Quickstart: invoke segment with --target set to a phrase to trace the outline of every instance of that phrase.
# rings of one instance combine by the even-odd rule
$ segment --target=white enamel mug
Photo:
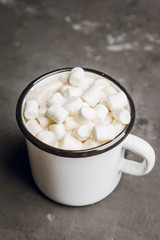
[[[128,98],[131,112],[131,121],[119,135],[113,140],[107,143],[94,148],[74,151],[68,150],[64,150],[52,147],[42,142],[35,137],[26,129],[23,117],[24,98],[30,89],[41,81],[55,74],[69,71],[73,68],[63,68],[43,75],[32,82],[25,88],[20,97],[17,104],[16,114],[17,122],[27,141],[27,145],[32,174],[36,184],[41,191],[48,197],[53,200],[62,204],[73,206],[82,206],[95,203],[105,198],[115,189],[119,182],[123,173],[125,173],[140,176],[149,173],[153,168],[155,161],[155,154],[151,145],[144,140],[136,136],[130,134],[135,118],[135,111],[134,104],[131,98],[124,88],[115,80],[111,77],[98,71],[84,68],[84,70],[105,77],[114,83],[125,93]],[[129,150],[137,154],[144,159],[142,163],[129,160],[124,158],[125,149]]]

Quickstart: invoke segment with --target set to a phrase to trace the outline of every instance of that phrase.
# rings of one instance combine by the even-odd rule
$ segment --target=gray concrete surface
[[[22,0],[0,0],[0,124],[1,128],[0,135],[0,151],[1,155],[0,162],[0,239],[5,240],[85,240],[160,240],[160,167],[159,163],[160,149],[160,48],[160,1],[154,0],[96,1],[73,1],[54,1],[48,0],[44,1]],[[42,195],[35,185],[32,178],[24,139],[16,123],[15,116],[15,108],[18,97],[25,86],[32,80],[45,72],[66,66],[81,66],[93,68],[103,71],[113,76],[123,84],[134,99],[137,113],[136,121],[132,133],[147,140],[155,149],[157,161],[152,172],[146,176],[138,177],[124,174],[119,186],[109,197],[94,205],[79,208],[62,206],[48,199]],[[128,157],[138,158],[128,152]]]

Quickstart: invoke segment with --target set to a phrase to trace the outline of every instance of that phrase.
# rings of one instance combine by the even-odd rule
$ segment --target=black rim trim
[[[21,112],[22,108],[23,101],[26,95],[31,88],[38,83],[47,77],[51,76],[51,75],[68,71],[69,71],[74,67],[66,67],[68,68],[63,68],[46,73],[37,78],[33,81],[24,89],[19,98],[17,103],[16,110],[16,116],[17,122],[22,132],[27,139],[28,140],[37,147],[46,152],[60,156],[65,157],[72,157],[70,158],[76,157],[80,158],[81,157],[87,157],[97,155],[105,152],[110,150],[115,147],[119,144],[127,137],[131,130],[134,124],[135,118],[135,107],[132,99],[123,86],[118,82],[114,79],[108,75],[99,71],[87,68],[82,68],[86,71],[94,73],[99,75],[105,77],[110,80],[120,88],[126,95],[128,99],[130,104],[131,114],[131,120],[130,122],[124,129],[116,138],[109,142],[93,148],[81,150],[66,150],[55,148],[44,143],[39,140],[35,137],[28,131],[24,125]]]

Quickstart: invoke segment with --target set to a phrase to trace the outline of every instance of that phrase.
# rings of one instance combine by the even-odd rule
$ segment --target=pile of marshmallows
[[[85,72],[81,67],[75,67],[70,72],[61,74],[57,79],[44,84],[44,86],[38,88],[38,83],[36,90],[36,86],[28,92],[25,101],[24,112],[24,116],[26,127],[33,135],[43,142],[54,147],[69,150],[76,150],[92,148],[114,139],[124,128],[130,121],[130,116],[128,100],[124,92],[107,79],[99,76],[95,74],[96,78],[90,77],[86,77]]]

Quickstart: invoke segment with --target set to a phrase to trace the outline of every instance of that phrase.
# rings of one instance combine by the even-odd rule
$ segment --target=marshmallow
[[[45,103],[47,103],[49,99],[53,96],[53,92],[48,91],[45,95]]]
[[[80,86],[82,84],[84,76],[84,71],[83,69],[79,67],[76,67],[72,69],[70,73],[69,82],[72,86]]]
[[[43,94],[44,92],[44,88],[46,91],[46,87],[44,83],[43,85],[41,81],[40,83],[36,85],[33,89],[31,89],[28,93],[31,91],[35,91]],[[27,93],[27,95],[28,95],[28,94]]]
[[[87,102],[83,102],[83,106],[86,106],[90,108],[89,104]]]
[[[43,127],[47,127],[48,126],[50,122],[49,118],[48,118],[44,115],[38,115],[37,119],[41,126]]]
[[[69,74],[70,73],[63,73],[60,77],[60,79],[59,80],[64,84],[68,82]]]
[[[81,98],[77,97],[71,97],[69,100],[68,99],[64,105],[64,108],[72,115],[76,114],[76,113],[80,108],[83,104],[83,100],[82,102]]]
[[[95,122],[91,121],[87,124],[91,127],[92,130],[93,126],[97,125]]]
[[[108,124],[112,123],[113,119],[111,111],[107,116],[107,117],[104,122],[103,124]]]
[[[85,77],[84,78],[84,79],[81,85],[80,86],[83,90],[84,91],[90,87],[90,85],[92,85],[93,84],[95,80],[93,78]]]
[[[85,84],[85,83],[81,85],[80,84],[81,90],[82,88],[84,93],[90,86],[90,84]]]
[[[63,85],[60,89],[59,91],[63,96],[65,91],[65,90],[69,88],[71,88],[71,86],[66,84],[67,85]]]
[[[39,106],[43,103],[44,99],[44,97],[42,93],[38,92],[33,90],[34,91],[29,91],[26,96],[26,100],[30,100],[33,99],[37,101]]]
[[[92,78],[88,77],[84,77],[84,81],[83,84],[92,85],[93,84],[95,80]]]
[[[41,106],[38,110],[38,114],[45,114],[47,109],[47,106]]]
[[[87,125],[83,125],[74,130],[73,135],[81,141],[84,141],[90,137],[92,132],[91,127]]]
[[[95,141],[91,139],[88,139],[88,140],[84,142],[83,147],[83,149],[87,149],[97,147],[99,144]]]
[[[67,135],[72,135],[73,134],[73,130],[69,130],[71,131],[67,131]]]
[[[126,97],[125,93],[121,91],[122,92],[119,92],[116,94],[108,96],[105,101],[106,104],[111,111],[113,111],[113,109],[121,107],[119,108],[121,108],[125,107],[128,103],[127,97]]]
[[[36,136],[38,139],[46,144],[51,145],[53,145],[54,141],[55,143],[56,138],[54,134],[52,134],[54,133],[47,130],[42,130],[38,132]]]
[[[50,125],[49,126],[49,130],[53,132],[55,135],[57,140],[60,140],[64,137],[65,133],[65,129],[63,124],[52,124]]]
[[[97,123],[101,123],[104,122],[104,121],[106,118],[108,114],[108,112],[109,112],[107,107],[102,104],[97,104],[94,109],[96,114],[95,115],[94,119],[92,120]]]
[[[79,123],[76,121],[74,117],[70,116],[68,116],[65,121],[64,124],[65,128],[67,131],[72,130],[78,127],[79,127]]]
[[[117,93],[117,91],[114,87],[110,85],[110,86],[107,87],[103,89],[104,93],[104,97],[112,95]]]
[[[61,123],[64,122],[69,113],[68,112],[66,109],[58,104],[54,103],[56,104],[54,104],[48,108],[46,112],[47,116],[53,120],[57,123]]]
[[[125,126],[125,125],[115,119],[114,119],[112,123],[116,131],[116,135],[119,135],[123,130]]]
[[[81,95],[83,92],[81,88],[77,87],[71,87],[69,88],[68,88],[64,91],[63,96],[67,99],[68,99],[75,96],[76,97],[82,96]]]
[[[95,110],[87,106],[82,106],[77,113],[75,117],[76,117],[76,120],[82,124],[86,124],[89,123],[90,120],[94,119],[95,115]]]
[[[34,135],[35,135],[40,131],[43,129],[41,127],[36,120],[29,120],[28,122],[27,120],[26,126],[27,130]]]
[[[38,115],[38,102],[36,100],[32,99],[28,100],[27,100],[25,104],[25,108],[24,113],[25,118],[30,119],[35,119]]]
[[[51,92],[56,92],[60,89],[63,84],[60,80],[55,79],[52,81],[47,83],[47,85],[45,85],[44,92],[50,91]]]
[[[100,78],[102,79],[97,79],[94,83],[94,85],[98,87],[103,90],[105,88],[109,86],[110,84],[110,82],[108,80],[104,79]]]
[[[114,126],[111,124],[106,125],[106,124],[104,125],[97,125],[93,127],[93,139],[96,141],[109,141],[114,139],[116,135],[116,132]]]
[[[129,111],[124,108],[115,108],[112,113],[113,117],[117,120],[124,124],[128,124],[129,123],[131,118],[130,115]]]
[[[103,95],[103,91],[99,88],[93,85],[87,89],[82,95],[81,98],[85,101],[91,106],[93,107],[102,99]]]
[[[52,94],[48,100],[48,104],[50,105],[54,105],[52,104],[56,103],[60,105],[63,105],[65,102],[66,101],[64,97],[58,92],[53,94]]]
[[[60,148],[68,150],[77,150],[82,149],[83,145],[84,144],[80,143],[82,142],[73,137],[67,134],[67,136],[66,134],[62,140],[61,140],[60,144]]]

